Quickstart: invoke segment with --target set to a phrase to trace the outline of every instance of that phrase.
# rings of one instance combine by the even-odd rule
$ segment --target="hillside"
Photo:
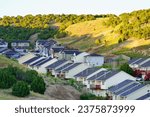
[[[74,99],[72,100],[80,99],[80,95],[81,93],[73,87],[68,84],[69,85],[65,85],[63,84],[65,81],[64,82],[60,80],[59,79],[59,83],[50,83],[52,82],[52,78],[51,77],[47,77],[45,80],[47,87],[44,95],[38,94],[40,93],[36,93],[32,91],[31,91],[29,96],[22,98],[14,96],[10,93],[12,93],[12,89],[0,89],[0,100],[55,100],[60,99],[64,100],[67,99],[69,100]],[[24,66],[19,64],[17,61],[9,59],[3,56],[0,56],[0,68],[3,68],[9,66],[7,65],[11,65],[19,68],[23,70],[27,70],[28,69]]]
[[[71,25],[65,30],[69,32],[70,36],[66,38],[58,39],[59,42],[68,45],[69,43],[69,47],[76,48],[77,48],[83,51],[87,51],[94,52],[102,54],[126,54],[132,57],[143,56],[149,56],[150,52],[148,48],[150,47],[150,23],[149,19],[150,9],[146,10],[135,11],[129,14],[122,14],[119,16],[113,16],[109,18],[97,18],[96,20],[92,21],[87,21]],[[136,20],[137,17],[140,20]],[[130,24],[125,24],[128,22]]]

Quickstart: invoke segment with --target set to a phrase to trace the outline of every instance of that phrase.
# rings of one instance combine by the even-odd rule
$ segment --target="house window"
[[[102,81],[102,85],[104,85],[104,81]]]

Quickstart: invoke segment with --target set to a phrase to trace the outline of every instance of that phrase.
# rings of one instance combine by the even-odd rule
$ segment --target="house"
[[[85,58],[85,62],[89,64],[89,65],[96,66],[102,66],[104,63],[104,56],[96,54],[91,54],[84,57]]]
[[[134,58],[136,59],[132,59],[128,62],[130,67],[134,70],[134,73],[136,77],[140,77],[144,79],[145,80],[150,80],[150,58]]]
[[[42,59],[44,57],[36,56],[28,60],[23,63],[24,65],[29,66],[34,63]]]
[[[101,71],[101,69],[94,67],[90,67],[92,68],[88,68],[82,71],[74,76],[78,82],[82,82],[80,83],[85,84],[87,84],[83,82],[85,81],[87,81],[85,80],[92,76],[96,74]]]
[[[63,51],[61,51],[58,55],[58,59],[72,60],[73,58],[74,57],[81,53],[79,50],[75,49],[67,49]]]
[[[6,48],[0,48],[0,55],[4,54],[6,52],[10,51],[10,49]]]
[[[90,54],[86,52],[82,52],[77,55],[72,57],[72,61],[76,62],[80,62],[84,63],[85,62],[85,58],[84,57]]]
[[[66,64],[70,62],[66,60],[59,60],[55,62],[52,64],[47,66],[46,68],[48,73],[52,74],[53,76],[55,73],[55,69],[59,69],[57,68],[61,67]]]
[[[38,55],[39,54],[46,57],[51,56],[51,55],[50,51],[52,47],[56,45],[57,43],[55,40],[51,39],[49,40],[37,40],[36,43],[35,51],[38,51]]]
[[[95,75],[87,79],[88,83],[87,81],[87,88],[94,94],[98,96],[106,96],[107,90],[108,88],[113,86],[127,79],[134,80],[136,79],[132,76],[122,71],[113,71],[107,70],[109,71],[104,70],[106,71],[102,71]]]
[[[131,68],[136,69],[140,67],[140,65],[141,65],[150,60],[150,58],[133,58],[135,59],[131,59],[128,63]]]
[[[109,93],[110,96],[111,94],[112,99],[115,100],[129,100],[142,99],[148,95],[145,94],[148,94],[150,89],[150,85],[145,85],[140,83],[133,80],[125,80],[116,85],[108,89]]]
[[[32,58],[36,57],[36,55],[32,53],[29,53],[17,59],[20,64],[21,64]]]
[[[57,61],[59,61],[55,58],[48,57],[46,58],[45,59],[40,61],[40,62],[35,65],[33,65],[35,66],[31,68],[35,70],[39,73],[47,73],[47,71],[46,67],[56,62]]]
[[[5,52],[2,54],[9,58],[13,59],[17,59],[21,57],[20,53],[16,52],[12,50],[10,50]]]
[[[56,46],[52,47],[50,51],[51,57],[58,58],[59,58],[59,53],[63,51],[65,48],[64,46]]]
[[[53,70],[52,75],[54,75],[56,77],[63,77],[61,76],[61,72],[64,68],[65,69],[73,64],[72,62],[68,62],[68,63],[63,65],[63,66],[56,68],[58,69]]]
[[[0,39],[0,48],[8,48],[8,43],[2,39]]]
[[[143,95],[140,97],[135,100],[150,100],[150,95],[149,91],[144,95]]]
[[[67,79],[71,78],[75,78],[74,79],[76,78],[74,76],[80,72],[90,67],[88,64],[84,63],[73,63],[67,67],[66,68],[62,70],[60,74],[62,75],[60,76]]]
[[[30,46],[30,41],[26,40],[15,40],[17,41],[13,41],[11,44],[12,49],[14,49],[14,51],[21,53],[23,55],[28,52],[28,50]]]

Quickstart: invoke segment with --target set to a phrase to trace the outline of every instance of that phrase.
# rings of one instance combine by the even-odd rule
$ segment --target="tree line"
[[[24,97],[29,95],[30,94],[30,90],[41,94],[45,94],[44,93],[46,89],[46,85],[42,77],[40,77],[36,71],[32,70],[30,70],[24,71],[16,67],[10,66],[6,67],[8,68],[1,68],[0,71],[0,89],[7,89],[12,88],[12,94],[19,97]]]
[[[141,38],[148,39],[150,38],[150,24],[149,26],[150,20],[150,9],[144,9],[146,10],[142,10],[134,11],[130,13],[124,13],[118,16],[111,16],[108,21],[104,22],[105,25],[114,27],[118,27],[117,31],[116,32],[120,34],[122,37],[122,41],[127,39],[131,37],[135,37],[141,39]]]
[[[94,20],[97,18],[104,17],[108,17],[111,15],[77,15],[73,14],[65,15],[66,14],[58,15],[51,14],[47,15],[41,15],[41,14],[33,16],[33,15],[30,14],[23,17],[24,16],[15,16],[17,17],[11,16],[5,16],[2,18],[0,18],[0,38],[6,39],[9,43],[10,42],[17,39],[22,40],[28,40],[30,36],[36,33],[39,33],[39,38],[43,39],[52,38],[59,38],[67,36],[67,32],[65,30],[69,25],[77,23],[87,21]],[[55,25],[53,24],[59,24],[59,26]]]

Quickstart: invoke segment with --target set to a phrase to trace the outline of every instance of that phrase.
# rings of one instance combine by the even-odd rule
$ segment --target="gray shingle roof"
[[[88,68],[81,72],[75,75],[75,77],[86,77],[95,72],[99,70],[99,68],[94,67],[92,68]]]
[[[76,67],[82,63],[75,63],[66,68],[61,71],[65,72],[68,71]]]
[[[46,67],[48,69],[54,69],[59,66],[65,63],[66,62],[68,61],[66,60],[59,60],[54,63]]]

